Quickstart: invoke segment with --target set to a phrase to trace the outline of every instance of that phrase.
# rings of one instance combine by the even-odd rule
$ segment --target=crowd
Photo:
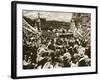
[[[42,35],[43,33],[43,31],[42,31],[40,36],[39,34],[27,33],[29,32],[25,33],[24,31],[23,35],[24,33],[23,40],[23,68],[26,69],[36,69],[55,68],[72,67],[78,67],[91,66],[91,46],[89,45],[87,40],[86,39],[82,40],[78,38],[74,38],[76,37],[70,35],[71,33],[65,35],[66,31],[64,31],[64,29],[59,32],[56,31],[58,30],[49,30],[45,32],[49,33],[49,36]],[[50,32],[55,34],[57,36],[55,36],[51,38],[50,35],[53,36],[50,33]],[[58,36],[61,35],[63,36]]]

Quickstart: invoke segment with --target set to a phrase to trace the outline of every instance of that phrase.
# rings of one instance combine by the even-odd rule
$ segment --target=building
[[[73,32],[75,38],[76,37],[77,37],[83,40],[86,39],[90,40],[88,39],[90,39],[90,35],[91,31],[90,32],[91,28],[91,14],[89,13],[73,13],[71,22],[70,31]]]

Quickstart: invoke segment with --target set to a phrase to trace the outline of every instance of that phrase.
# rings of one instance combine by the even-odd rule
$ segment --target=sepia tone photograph
[[[11,69],[11,74],[12,78],[16,79],[21,78],[29,78],[44,77],[61,76],[76,75],[93,74],[97,74],[98,70],[97,57],[98,59],[98,50],[97,31],[97,21],[97,6],[79,5],[56,4],[50,3],[44,3],[24,2],[19,2],[15,1],[13,2],[12,3],[12,51],[11,62],[12,60]]]
[[[23,35],[22,33],[23,39],[22,43],[23,49],[23,69],[47,69],[56,68],[81,67],[90,67],[91,65],[91,13],[87,13],[69,12],[63,12],[45,11],[27,10],[23,10],[22,13],[22,29]]]

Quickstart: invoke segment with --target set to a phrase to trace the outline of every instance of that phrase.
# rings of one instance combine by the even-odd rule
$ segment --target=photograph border
[[[35,2],[31,2],[17,1],[12,1],[11,4],[11,78],[15,79],[26,78],[31,78],[46,77],[60,76],[64,76],[71,75],[69,76],[74,75],[80,75],[93,74],[97,74],[98,72],[98,25],[97,27],[98,21],[98,7],[96,6],[80,5],[66,4],[61,4],[53,3],[49,3]],[[90,72],[76,73],[61,74],[54,74],[48,75],[44,75],[30,76],[24,76],[18,77],[17,74],[17,67],[16,69],[17,65],[17,4],[26,4],[30,5],[28,4],[35,5],[42,5],[53,6],[68,7],[72,7],[87,8],[92,8],[96,10],[96,18],[95,19],[96,23],[95,21],[96,25],[95,28],[96,32],[95,36],[96,34],[96,47],[95,45],[96,49],[96,68],[95,72]]]

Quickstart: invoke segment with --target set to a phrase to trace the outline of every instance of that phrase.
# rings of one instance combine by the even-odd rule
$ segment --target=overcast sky
[[[24,10],[23,13],[23,15],[28,17],[32,19],[34,19],[38,17],[38,13],[40,13],[40,17],[42,18],[46,18],[46,20],[52,20],[61,21],[70,22],[70,21],[72,17],[72,13],[69,13],[65,12],[67,13],[63,12],[54,12],[40,11],[30,11],[26,10],[28,11]]]

